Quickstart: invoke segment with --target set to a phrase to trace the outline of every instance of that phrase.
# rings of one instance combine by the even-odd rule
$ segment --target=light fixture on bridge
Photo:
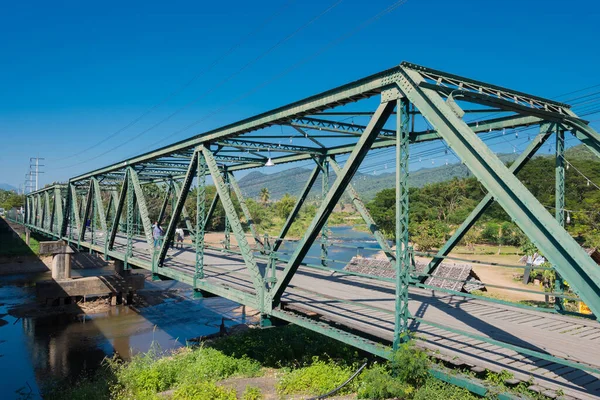
[[[266,167],[270,167],[275,165],[270,156],[270,148],[268,151],[268,158],[266,163],[265,164]]]

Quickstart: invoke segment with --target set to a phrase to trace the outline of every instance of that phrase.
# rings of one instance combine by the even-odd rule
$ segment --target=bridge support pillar
[[[122,277],[131,275],[131,269],[126,269],[125,267],[125,263],[121,260],[114,260],[114,269],[116,274]]]

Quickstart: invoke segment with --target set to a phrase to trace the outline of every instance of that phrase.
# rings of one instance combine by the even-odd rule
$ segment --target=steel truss
[[[410,276],[410,253],[408,231],[408,145],[433,140],[443,141],[489,192],[428,265],[424,275],[431,273],[495,200],[554,265],[557,272],[596,315],[600,315],[600,269],[564,228],[564,166],[562,162],[564,132],[569,131],[595,153],[600,156],[600,135],[572,112],[569,105],[478,81],[404,62],[398,66],[285,106],[111,165],[71,178],[67,185],[54,185],[27,195],[25,225],[53,237],[66,239],[137,267],[151,269],[154,273],[186,282],[194,287],[256,308],[265,316],[276,316],[320,331],[323,327],[281,309],[281,299],[311,246],[320,238],[323,269],[327,262],[327,220],[343,193],[347,192],[387,257],[396,264],[396,298],[394,346],[408,333],[408,321],[415,318],[408,311],[408,285],[423,282],[423,276]],[[255,224],[235,175],[239,171],[264,166],[269,157],[277,165],[314,159],[316,164],[278,236],[271,242],[264,239]],[[350,182],[369,151],[381,148],[396,148],[396,250],[392,250]],[[204,234],[218,202],[222,203],[226,218],[226,237],[232,232],[237,242],[237,251],[226,239],[225,250],[240,254],[252,280],[251,292],[211,284],[205,277]],[[556,173],[557,214],[553,217],[515,176],[552,134],[558,135]],[[257,261],[260,257],[281,260],[279,249],[320,173],[322,178],[323,195],[317,212],[292,254],[279,269],[260,269]],[[158,220],[166,219],[165,239],[149,262],[136,254],[133,247],[135,218],[140,218],[142,237],[148,246],[153,247],[152,227],[142,186],[153,183],[164,184],[164,198]],[[540,130],[520,157],[508,168],[479,137],[480,133],[539,125]],[[190,277],[171,266],[169,249],[176,228],[183,220],[194,238],[195,272]],[[350,123],[327,110],[364,100],[371,107],[378,101],[374,111],[350,114],[369,118],[368,123]],[[106,246],[96,246],[88,233],[96,227],[107,234]],[[195,182],[195,218],[191,217],[184,204]],[[466,123],[463,116],[488,110],[495,117]],[[206,177],[210,177],[216,187],[216,196],[210,200],[206,193]],[[432,129],[414,128],[415,116],[423,117]],[[126,235],[127,248],[115,248],[116,235]],[[171,216],[165,218],[168,201],[174,201]],[[247,241],[244,225],[250,231],[255,247]],[[327,139],[341,136],[348,144],[340,144]],[[232,191],[242,208],[239,215],[234,205]],[[281,134],[283,128],[296,131],[295,135]],[[302,144],[283,143],[288,137]],[[347,157],[343,165],[337,161],[343,155]],[[349,344],[362,342],[342,338]],[[330,166],[336,177],[328,175]]]

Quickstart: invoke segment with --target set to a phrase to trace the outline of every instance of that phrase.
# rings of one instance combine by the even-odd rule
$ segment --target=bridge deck
[[[409,308],[413,316],[459,330],[550,355],[600,368],[600,323],[587,320],[482,301],[436,291],[411,288]],[[394,326],[394,288],[392,284],[360,277],[300,267],[282,299],[286,309],[303,313],[315,313],[324,319],[388,342],[392,341]],[[420,345],[454,360],[496,371],[504,369],[512,373],[515,377],[526,381],[533,377],[536,382],[546,388],[560,389],[567,395],[583,399],[600,399],[600,376],[595,374],[514,351],[460,334],[414,322],[411,327]],[[250,276],[240,256],[205,249],[205,279],[211,283],[255,294]],[[164,265],[192,276],[194,272],[195,253],[191,250],[170,250]],[[152,255],[145,241],[135,240],[134,257],[151,262]],[[125,242],[123,237],[117,237],[114,250],[124,250]],[[102,237],[96,244],[103,247]],[[258,263],[262,270],[266,265]]]

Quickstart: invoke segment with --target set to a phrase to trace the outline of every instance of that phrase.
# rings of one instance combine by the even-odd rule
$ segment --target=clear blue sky
[[[202,123],[169,139],[173,141],[255,114],[398,64],[406,60],[548,97],[600,83],[600,23],[600,4],[592,0],[534,0],[470,1],[412,0],[249,96],[227,109],[214,113],[219,107],[309,56],[395,2],[394,0],[262,1],[199,2],[195,1],[108,1],[102,2],[33,0],[0,3],[0,181],[17,186],[23,182],[30,156],[46,157],[42,184],[59,181],[135,154],[203,116]],[[129,139],[205,92],[335,3],[336,7],[251,66],[168,121],[125,146],[94,160],[90,160],[121,142]],[[207,67],[243,38],[243,43],[176,96],[118,136],[83,154],[78,153],[126,125]],[[280,13],[252,35],[277,9]]]

